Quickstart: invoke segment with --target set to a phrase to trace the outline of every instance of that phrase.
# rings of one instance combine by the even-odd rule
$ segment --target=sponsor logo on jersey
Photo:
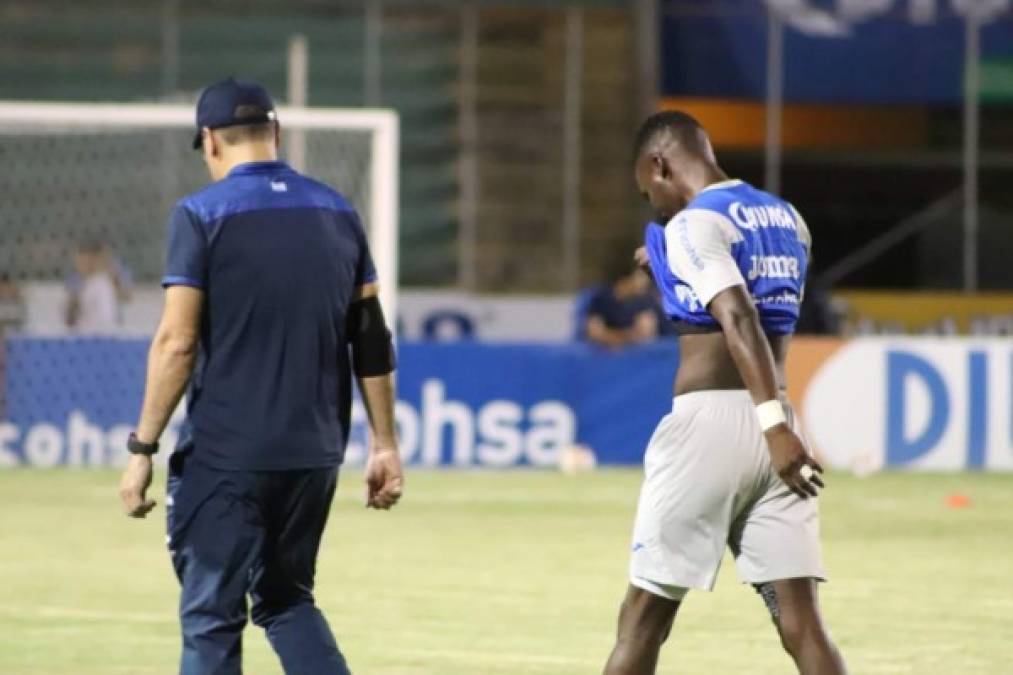
[[[797,230],[797,226],[791,213],[783,205],[767,205],[747,206],[739,202],[733,202],[729,208],[729,214],[738,227],[752,231],[762,228],[768,228],[773,227],[793,230]]]
[[[747,274],[748,280],[752,281],[758,278],[796,279],[800,278],[800,267],[798,258],[794,256],[762,256],[752,255],[751,260],[751,267]]]
[[[783,293],[776,295],[771,295],[758,297],[754,296],[754,302],[757,304],[762,304],[766,305],[775,304],[800,305],[800,298],[798,294],[790,291],[784,291]]]
[[[699,270],[704,270],[704,263],[690,241],[688,234],[688,222],[685,217],[681,217],[676,220],[676,226],[680,244],[689,258],[692,264]]]
[[[682,284],[677,284],[675,288],[678,301],[681,305],[688,307],[689,311],[694,312],[704,309],[697,295],[688,285]]]

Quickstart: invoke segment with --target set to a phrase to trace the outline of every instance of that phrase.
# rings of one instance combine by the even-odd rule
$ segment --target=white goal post
[[[379,109],[348,109],[279,107],[278,117],[285,135],[283,155],[287,144],[292,146],[291,158],[300,169],[340,190],[359,208],[364,220],[379,278],[381,299],[391,327],[396,323],[399,174],[399,119],[394,111]],[[52,164],[60,165],[59,137],[66,136],[169,131],[180,134],[194,129],[194,110],[192,106],[175,104],[83,103],[0,101],[0,138],[49,137],[56,140],[47,145]],[[361,190],[348,189],[314,170],[312,156],[318,156],[318,164],[332,166],[345,162],[346,158],[337,157],[344,141],[328,145],[324,136],[343,133],[350,136],[368,134],[367,166],[354,166],[362,159],[352,157],[334,175],[366,174],[356,178],[367,183]],[[23,155],[4,158],[7,172],[11,172],[11,162],[31,162],[31,146],[11,150]],[[15,183],[0,187],[15,194],[22,194],[25,189]],[[135,157],[135,161],[158,164],[158,157]],[[47,188],[34,178],[33,188],[43,193]],[[0,215],[0,223],[6,230],[10,224]],[[173,137],[173,153],[180,152]],[[183,196],[182,192],[171,196],[173,201]],[[6,153],[0,144],[0,158]],[[167,181],[174,187],[181,181]],[[178,165],[169,171],[179,173]],[[187,174],[193,171],[187,163]],[[187,181],[198,180],[188,175]]]

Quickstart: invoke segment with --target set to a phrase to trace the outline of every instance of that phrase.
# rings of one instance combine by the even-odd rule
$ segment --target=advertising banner
[[[556,467],[560,453],[578,443],[592,449],[600,464],[640,464],[648,440],[659,419],[670,410],[672,380],[679,356],[675,341],[663,341],[618,353],[581,345],[406,342],[401,345],[396,414],[404,457],[413,465],[462,467]],[[793,343],[788,361],[789,395],[819,456],[830,467],[862,473],[885,468],[919,470],[1013,470],[1013,340],[997,338],[868,337],[849,340],[798,338]],[[0,425],[0,466],[104,466],[122,463],[126,438],[136,421],[142,394],[147,342],[141,340],[39,338],[20,338],[7,341],[6,413]],[[355,464],[363,459],[366,419],[361,405],[355,405],[348,461]],[[179,413],[162,441],[165,448],[173,446]]]
[[[671,383],[677,364],[677,342],[670,340],[615,354],[585,345],[573,345],[404,342],[399,347],[397,419],[402,451],[407,461],[418,465],[468,467],[556,466],[559,452],[578,443],[591,447],[601,463],[638,464],[654,425],[671,408]],[[102,466],[123,463],[126,438],[136,422],[142,396],[147,340],[62,338],[15,338],[7,342],[6,415],[0,425],[0,466]],[[360,403],[353,407],[353,431],[346,458],[353,463],[361,461],[365,451],[366,415]],[[178,412],[163,439],[163,447],[172,448],[183,411]]]
[[[924,470],[1013,470],[1013,340],[997,338],[967,339],[960,338],[872,337],[849,340],[827,339],[798,339],[792,346],[788,363],[789,397],[795,402],[808,436],[821,458],[832,467],[863,473],[889,468]]]
[[[835,304],[843,309],[843,327],[846,333],[854,335],[881,334],[966,335],[985,336],[1013,336],[1013,293],[999,292],[968,294],[957,292],[900,292],[878,291],[845,291],[834,293]]]

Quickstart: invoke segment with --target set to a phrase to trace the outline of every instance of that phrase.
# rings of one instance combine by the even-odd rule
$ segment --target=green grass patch
[[[612,644],[617,607],[625,588],[628,541],[641,473],[614,470],[573,477],[541,472],[410,472],[403,504],[389,514],[362,508],[359,471],[351,469],[343,477],[320,558],[317,596],[355,673],[362,675],[573,675],[599,672]],[[952,475],[883,474],[864,479],[832,474],[823,502],[824,549],[831,582],[822,588],[823,610],[854,674],[1013,673],[1013,475],[962,474]],[[145,521],[130,521],[118,511],[115,472],[76,470],[6,470],[0,474],[0,673],[7,675],[164,675],[176,669],[179,647],[176,608],[178,590],[164,546],[164,505]],[[792,672],[759,598],[737,580],[730,558],[726,560],[716,592],[689,595],[658,672],[688,674]],[[250,627],[246,636],[245,672],[258,675],[281,672],[259,629]],[[968,508],[947,509],[946,496],[959,492],[971,498]],[[159,474],[155,494],[162,493],[164,476]]]

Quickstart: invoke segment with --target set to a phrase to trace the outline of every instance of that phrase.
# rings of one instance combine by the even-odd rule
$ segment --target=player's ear
[[[671,169],[665,157],[658,153],[652,153],[650,157],[653,177],[656,179],[668,180],[671,176]]]
[[[202,146],[204,150],[206,159],[209,159],[217,154],[216,144],[217,140],[214,136],[211,129],[208,127],[202,127]]]
[[[279,149],[281,146],[281,128],[279,122],[275,121],[274,124],[274,144],[276,149]]]

